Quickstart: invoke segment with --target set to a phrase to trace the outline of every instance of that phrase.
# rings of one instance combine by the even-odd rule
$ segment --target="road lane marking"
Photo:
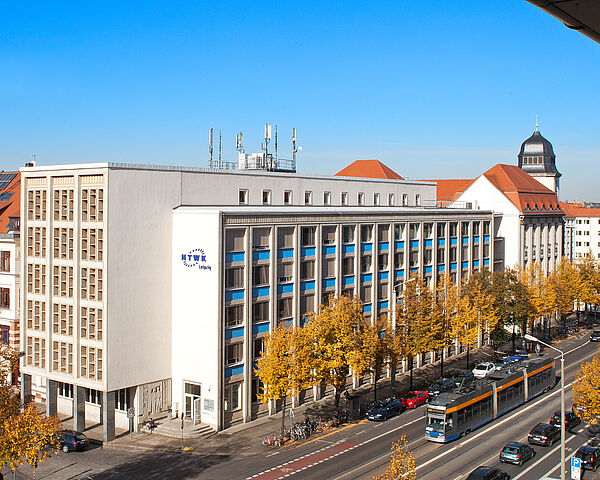
[[[560,462],[550,470],[544,474],[541,478],[544,478],[551,474],[551,473],[557,469],[560,469]],[[571,460],[569,459],[575,455],[576,451],[574,451],[574,452],[567,456],[566,455],[565,462],[568,466],[568,461]],[[583,477],[583,473],[582,471],[582,475]]]
[[[541,462],[561,448],[560,441],[557,446],[548,452],[542,457],[534,463],[532,464],[526,469],[513,478],[513,480],[517,480],[520,478]],[[575,435],[570,435],[572,436],[565,440],[565,444],[570,441],[577,438]],[[545,475],[540,478],[544,478]]]

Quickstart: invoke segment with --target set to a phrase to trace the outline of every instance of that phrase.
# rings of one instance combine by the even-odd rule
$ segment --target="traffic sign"
[[[581,476],[581,459],[576,457],[572,457],[571,460],[571,479],[574,480],[580,480]]]
[[[135,414],[134,408],[132,407],[127,410],[127,414],[128,418],[134,418]]]

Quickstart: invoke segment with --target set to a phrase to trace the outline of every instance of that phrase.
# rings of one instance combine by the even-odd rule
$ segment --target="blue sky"
[[[207,166],[208,128],[223,130],[225,159],[235,159],[235,132],[244,132],[246,151],[259,151],[264,122],[279,125],[280,156],[287,156],[292,126],[297,128],[301,151],[298,170],[304,173],[332,174],[358,158],[377,158],[407,178],[473,178],[497,163],[514,164],[521,142],[532,134],[538,113],[541,133],[553,143],[562,180],[561,199],[599,201],[600,145],[597,116],[599,110],[600,46],[523,0],[348,2],[95,2],[0,2],[0,168],[15,169],[36,153],[41,164],[105,161],[177,165]]]

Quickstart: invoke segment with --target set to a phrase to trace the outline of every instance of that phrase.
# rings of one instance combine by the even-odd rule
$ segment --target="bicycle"
[[[280,435],[278,434],[274,434],[276,435],[264,436],[262,442],[263,446],[267,446],[273,448],[279,448],[282,444],[282,440]]]

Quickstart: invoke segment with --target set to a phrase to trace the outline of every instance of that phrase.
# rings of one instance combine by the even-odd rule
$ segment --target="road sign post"
[[[572,457],[571,460],[571,479],[574,480],[580,480],[581,478],[581,459],[576,457]]]
[[[127,410],[127,416],[129,420],[129,429],[130,443],[132,440],[133,424],[135,415],[135,411],[133,407],[132,407]]]

